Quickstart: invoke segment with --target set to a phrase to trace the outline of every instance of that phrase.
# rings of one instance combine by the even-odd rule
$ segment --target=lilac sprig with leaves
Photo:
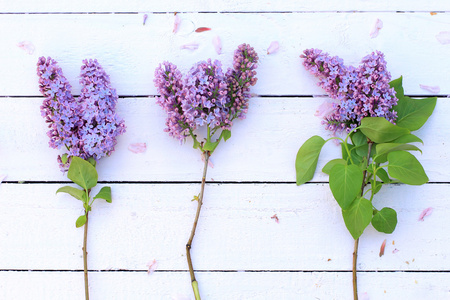
[[[221,62],[217,60],[213,61],[209,60],[196,63],[184,77],[176,66],[168,62],[163,62],[155,71],[155,78],[154,82],[160,94],[157,98],[157,103],[167,112],[166,127],[165,131],[171,136],[181,141],[185,141],[190,136],[193,141],[193,147],[200,150],[205,159],[200,195],[193,198],[199,201],[192,230],[186,246],[187,257],[194,294],[196,299],[200,299],[200,294],[195,276],[190,252],[202,204],[208,164],[208,160],[222,139],[226,142],[231,136],[231,129],[234,119],[244,119],[248,109],[248,104],[250,97],[250,87],[256,84],[256,71],[258,60],[258,56],[254,49],[248,44],[241,44],[234,53],[233,62],[233,68],[229,68],[224,75]],[[199,137],[197,131],[201,126],[206,126],[206,137]]]
[[[397,223],[397,212],[389,207],[380,208],[375,205],[374,197],[384,185],[396,183],[412,185],[421,185],[429,181],[421,164],[410,151],[422,151],[414,143],[423,143],[421,139],[410,132],[420,129],[431,115],[435,107],[438,98],[414,99],[404,95],[402,84],[402,77],[392,81],[382,53],[378,51],[365,57],[358,68],[345,66],[340,58],[332,57],[318,49],[308,49],[302,55],[304,67],[320,79],[319,85],[337,102],[333,104],[333,110],[324,117],[323,123],[328,130],[332,131],[334,136],[326,140],[319,136],[313,136],[305,142],[298,151],[295,164],[296,170],[297,185],[302,185],[313,178],[321,150],[326,142],[335,139],[341,143],[342,157],[329,161],[321,171],[329,175],[329,187],[342,212],[344,223],[355,241],[353,256],[353,297],[358,300],[356,268],[359,238],[370,223],[377,231],[390,234],[395,230]],[[344,138],[338,137],[339,133],[346,133]]]
[[[37,72],[39,79],[40,92],[46,97],[41,108],[41,114],[46,120],[50,129],[47,134],[50,138],[49,147],[58,149],[63,148],[68,152],[58,157],[61,171],[68,171],[67,177],[82,189],[69,186],[58,188],[57,193],[64,192],[83,202],[84,213],[75,222],[76,227],[84,227],[83,256],[84,264],[85,298],[89,299],[87,256],[87,246],[88,216],[96,199],[103,199],[110,203],[112,202],[111,191],[110,187],[104,187],[91,199],[91,190],[97,185],[98,175],[95,167],[98,160],[103,157],[112,153],[117,142],[116,137],[125,132],[124,121],[116,115],[115,108],[118,97],[116,91],[110,85],[109,77],[104,70],[96,60],[84,60],[81,68],[80,83],[82,87],[81,93],[78,99],[72,96],[71,87],[55,60],[48,58],[40,57],[37,66]]]

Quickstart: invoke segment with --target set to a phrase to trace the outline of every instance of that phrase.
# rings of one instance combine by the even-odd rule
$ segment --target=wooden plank
[[[255,300],[278,299],[351,299],[352,295],[351,284],[351,273],[321,272],[278,272],[274,273],[260,272],[232,272],[228,273],[220,272],[197,273],[202,299],[250,299]],[[167,273],[155,271],[151,276],[144,272],[134,272],[90,273],[90,295],[92,299],[167,299],[182,300],[193,299],[188,272],[173,272]],[[416,273],[390,272],[388,273],[360,273],[358,279],[360,298],[373,299],[448,299],[450,295],[448,284],[450,277],[450,273]],[[0,298],[9,299],[79,299],[83,297],[84,290],[82,273],[66,272],[0,272]]]
[[[88,14],[0,15],[0,27],[15,29],[3,31],[0,37],[0,53],[8,53],[0,58],[0,63],[9,71],[0,73],[0,82],[8,82],[0,86],[0,96],[26,96],[39,95],[35,66],[39,56],[51,56],[60,62],[65,74],[73,86],[74,93],[79,93],[80,88],[77,83],[81,62],[84,58],[97,58],[104,66],[120,95],[154,95],[158,92],[153,85],[154,71],[157,65],[165,59],[177,64],[184,73],[197,61],[209,58],[222,60],[225,68],[231,65],[232,54],[238,45],[245,42],[254,46],[261,59],[258,71],[259,81],[252,91],[260,95],[321,95],[325,93],[316,85],[316,80],[303,68],[299,56],[306,48],[320,48],[344,59],[347,64],[357,65],[363,57],[375,50],[384,51],[393,78],[404,76],[406,93],[416,95],[431,94],[418,86],[422,84],[441,87],[440,95],[450,94],[450,86],[447,81],[450,68],[450,62],[447,58],[447,45],[440,44],[436,38],[437,33],[448,31],[450,14],[431,15],[427,13],[371,13],[299,13],[243,14],[239,13],[207,14],[179,14],[182,21],[178,34],[172,34],[174,17],[170,14],[151,14],[143,27],[143,14]],[[371,39],[369,35],[378,17],[385,24],[378,37]],[[223,55],[217,55],[211,42],[214,36],[220,36],[223,46]],[[31,56],[16,45],[23,41],[30,41],[36,48]],[[266,50],[274,39],[281,43],[280,52],[267,56]],[[197,42],[200,49],[193,51],[179,49],[182,44]],[[201,26],[211,27],[211,31],[200,33],[192,32],[196,28]]]
[[[299,187],[294,184],[206,184],[205,199],[192,252],[196,270],[304,271],[325,270],[351,270],[353,241],[343,222],[340,211],[326,184],[309,184]],[[191,229],[197,203],[190,201],[199,191],[200,184],[112,184],[113,204],[99,200],[94,203],[89,222],[88,257],[90,270],[146,270],[148,261],[158,260],[158,270],[186,270],[185,245]],[[1,184],[0,189],[0,239],[5,247],[0,248],[0,270],[82,270],[82,229],[75,229],[75,220],[82,212],[82,203],[65,194],[55,196],[55,192],[62,184]],[[438,228],[446,228],[447,216],[450,212],[448,204],[449,184],[428,184],[412,187],[399,185],[384,188],[375,198],[374,204],[377,209],[387,206],[397,209],[399,224],[392,235],[378,233],[370,225],[361,238],[358,269],[377,271],[389,270],[428,271],[449,271],[450,238],[446,231]],[[434,208],[433,213],[422,222],[418,221],[419,216],[426,207]],[[380,245],[387,238],[385,256],[379,257]],[[279,223],[272,218],[276,213]]]
[[[328,138],[329,134],[322,126],[320,118],[314,116],[314,112],[322,102],[323,98],[253,98],[251,102],[247,119],[235,121],[232,132],[232,138],[219,146],[211,158],[215,168],[209,168],[207,179],[219,181],[270,181],[295,182],[295,170],[294,163],[297,152],[302,143],[315,134]],[[127,98],[119,100],[118,109],[128,128],[126,134],[120,138],[115,152],[109,157],[102,159],[98,165],[100,180],[113,181],[200,181],[203,165],[199,151],[192,148],[192,142],[190,138],[182,145],[163,131],[165,124],[165,114],[155,103],[154,98]],[[0,119],[3,125],[0,131],[0,141],[4,141],[0,148],[0,157],[8,158],[0,160],[0,174],[7,174],[10,181],[32,180],[37,181],[67,181],[65,175],[59,171],[56,158],[60,151],[48,148],[47,127],[39,112],[42,98],[2,98],[0,102]],[[423,139],[424,145],[418,145],[423,151],[423,155],[417,154],[432,182],[448,182],[450,166],[448,140],[448,120],[447,113],[450,109],[450,102],[445,99],[439,99],[434,114],[423,128],[416,132]],[[323,148],[314,181],[327,181],[329,177],[320,171],[326,162],[339,156],[339,148],[331,142]],[[147,152],[140,154],[134,154],[127,149],[130,143],[147,143]]]
[[[446,1],[432,0],[425,2],[417,0],[404,0],[390,1],[386,0],[372,1],[359,1],[355,0],[339,1],[328,1],[324,0],[308,1],[285,1],[281,0],[263,1],[241,1],[235,0],[219,1],[205,0],[167,1],[159,1],[155,0],[147,1],[136,1],[138,0],[106,2],[108,1],[89,1],[83,0],[75,2],[69,1],[64,1],[48,0],[38,5],[36,2],[27,0],[20,0],[16,1],[5,1],[2,4],[2,12],[173,12],[177,11],[188,12],[241,12],[284,11],[288,12],[293,11],[309,11],[313,12],[328,11],[440,11],[446,11],[450,10],[450,5]]]

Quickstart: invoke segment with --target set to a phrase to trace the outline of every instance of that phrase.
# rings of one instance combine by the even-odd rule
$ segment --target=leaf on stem
[[[214,151],[218,145],[220,141],[220,140],[215,141],[217,142],[212,142],[206,141],[203,146],[203,150],[211,152],[211,153],[214,152]]]
[[[73,156],[71,162],[68,172],[67,177],[80,186],[86,190],[88,190],[97,185],[98,176],[97,172],[94,166],[90,163],[78,157]]]
[[[372,220],[372,225],[377,231],[389,234],[393,232],[395,230],[397,223],[397,214],[395,210],[391,208],[386,207],[375,213]]]
[[[340,164],[345,165],[347,164],[346,160],[342,159],[334,159],[330,161],[322,168],[322,172],[329,175],[331,170],[336,164]]]
[[[350,206],[357,196],[361,189],[363,181],[363,173],[360,168],[356,165],[348,165],[336,164],[331,170],[329,176],[329,185],[334,197],[342,209],[346,209]]]
[[[312,179],[314,175],[316,169],[319,156],[322,148],[326,141],[321,137],[316,135],[308,139],[300,148],[297,154],[295,163],[296,171],[296,182],[298,186]]]
[[[355,240],[359,238],[365,229],[369,224],[372,218],[372,212],[373,214],[372,206],[371,202],[364,198],[357,198],[347,210],[343,210],[342,212],[345,224],[352,236]]]
[[[66,186],[59,188],[56,192],[56,193],[60,193],[61,192],[70,194],[72,196],[77,199],[82,201],[86,201],[86,192],[83,190],[78,189],[70,186]]]
[[[78,228],[84,225],[85,224],[87,220],[86,215],[83,215],[79,217],[76,221],[76,227]]]
[[[429,180],[422,166],[415,156],[408,152],[404,151],[395,151],[388,154],[387,159],[389,163],[388,166],[388,171],[390,176],[397,179],[403,183],[411,185],[421,185],[425,183]]]
[[[408,129],[394,125],[388,121],[384,118],[380,117],[366,117],[361,120],[360,130],[372,141],[376,143],[384,143],[389,142],[402,136],[410,133]]]
[[[224,141],[227,141],[231,136],[231,131],[229,130],[222,130],[221,136],[222,134]]]
[[[418,142],[424,144],[422,140],[418,137],[413,134],[406,134],[392,141],[394,143],[402,143],[406,144],[407,143],[411,143]]]
[[[419,148],[413,145],[408,144],[394,143],[382,143],[376,145],[376,151],[377,155],[375,157],[375,161],[378,163],[383,163],[387,161],[387,154],[391,152],[403,150],[414,151],[418,151],[422,152]]]
[[[381,168],[377,170],[376,174],[380,180],[381,179],[384,183],[390,183],[391,181],[391,179],[390,179],[388,174],[385,169]]]
[[[111,188],[108,186],[101,188],[101,190],[99,192],[93,199],[104,199],[106,202],[111,203],[112,203]]]

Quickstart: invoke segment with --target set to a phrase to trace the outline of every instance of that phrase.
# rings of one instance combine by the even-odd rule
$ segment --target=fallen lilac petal
[[[276,223],[280,224],[279,223],[279,219],[277,215],[278,214],[274,214],[271,218],[272,219],[274,219]]]
[[[148,16],[149,15],[145,14],[143,16],[143,25],[145,25],[147,20]]]
[[[279,49],[279,45],[278,41],[273,41],[270,45],[268,49],[267,48],[267,52],[268,56],[270,54],[276,53]]]
[[[148,270],[148,274],[151,275],[156,269],[158,264],[156,260],[155,259],[151,262],[147,263]]]
[[[325,100],[317,109],[314,115],[314,116],[323,117],[327,115],[332,112],[334,108],[333,106],[333,102],[331,102],[327,100]]]
[[[128,146],[128,150],[134,153],[142,153],[146,151],[146,143],[133,143]]]
[[[34,45],[31,42],[27,41],[23,41],[19,43],[18,42],[17,46],[22,49],[27,53],[30,55],[34,53],[35,49]]]
[[[1,184],[3,180],[8,176],[4,174],[0,174],[0,184]]]
[[[174,16],[174,22],[173,33],[177,33],[177,32],[179,28],[180,22],[181,24],[181,19],[179,17],[177,13],[175,13]]]
[[[372,30],[370,34],[370,37],[373,38],[377,37],[379,33],[379,30],[383,28],[383,22],[379,19],[377,19]]]
[[[382,257],[384,255],[386,243],[386,239],[385,239],[382,244],[380,249],[379,256],[380,257]]]
[[[431,207],[427,207],[429,208],[424,209],[420,215],[418,219],[418,221],[424,221],[424,217],[431,215],[432,211],[433,213],[433,208]]]
[[[364,292],[364,293],[360,295],[359,299],[362,300],[370,300],[369,296],[367,292]]]
[[[440,91],[440,87],[438,86],[430,86],[419,84],[420,88],[428,91],[434,93],[439,93]]]
[[[450,42],[450,32],[448,31],[444,31],[446,32],[440,32],[440,33],[436,35],[436,39],[442,44],[449,44]]]
[[[400,251],[396,248],[391,252],[394,254],[395,254]]]
[[[220,55],[222,51],[222,45],[221,40],[219,36],[217,36],[213,38],[212,42],[217,53],[218,54]]]
[[[199,33],[207,31],[210,31],[211,29],[212,28],[204,27],[200,27],[196,29],[195,32]]]
[[[185,44],[181,46],[180,45],[180,49],[196,50],[199,48],[199,44],[197,43],[188,43],[190,44]]]

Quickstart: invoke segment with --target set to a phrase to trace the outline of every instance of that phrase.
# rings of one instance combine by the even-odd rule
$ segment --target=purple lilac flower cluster
[[[93,158],[98,161],[102,157],[112,153],[116,144],[116,137],[125,132],[124,121],[115,114],[115,106],[118,98],[115,89],[111,88],[109,77],[96,60],[85,60],[81,70],[81,77],[80,82],[82,89],[80,97],[76,100],[71,93],[71,87],[54,59],[41,57],[38,62],[37,72],[39,77],[40,90],[46,98],[41,107],[41,113],[49,125],[50,147],[58,149],[64,146],[68,151],[67,155],[69,159],[64,162],[62,157],[58,155],[61,170],[66,171],[70,164],[70,156],[78,156],[84,159]]]
[[[168,114],[165,131],[174,137],[182,140],[188,136],[193,135],[193,131],[199,127],[206,125],[212,130],[231,128],[233,119],[237,117],[244,118],[248,108],[248,101],[250,97],[249,88],[257,82],[256,71],[258,57],[254,49],[246,44],[239,46],[234,55],[233,69],[228,69],[227,73],[224,75],[220,61],[201,61],[193,66],[184,79],[176,66],[168,62],[163,62],[155,71],[155,78],[154,82],[161,96],[157,96],[157,102]]]
[[[391,109],[396,105],[398,100],[394,89],[389,86],[391,75],[386,69],[386,62],[384,59],[384,54],[378,51],[363,58],[361,64],[358,68],[344,66],[343,60],[336,56],[332,57],[318,49],[307,49],[301,57],[304,58],[303,64],[310,73],[321,79],[318,85],[322,87],[332,99],[338,99],[339,103],[333,103],[333,111],[325,117],[323,122],[328,130],[335,132],[346,130],[348,132],[356,127],[360,124],[361,119],[368,116],[373,117],[383,117],[394,124],[397,117],[397,113]]]

